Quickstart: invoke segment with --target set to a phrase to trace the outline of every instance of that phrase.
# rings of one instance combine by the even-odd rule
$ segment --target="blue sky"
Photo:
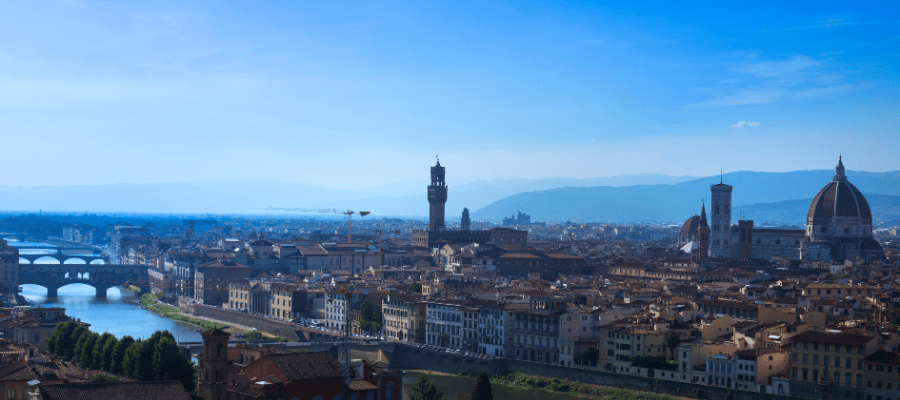
[[[3,144],[0,166],[6,173],[0,185],[34,185],[275,180],[351,189],[413,179],[425,180],[436,153],[447,167],[449,184],[499,178],[597,177],[637,173],[706,176],[723,170],[783,171],[832,168],[841,152],[849,170],[897,171],[900,146],[900,27],[898,2],[836,2],[728,4],[714,3],[552,2],[376,2],[105,2],[69,0],[0,2],[0,119]]]

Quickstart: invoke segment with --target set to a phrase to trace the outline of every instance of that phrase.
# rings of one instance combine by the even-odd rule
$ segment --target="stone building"
[[[703,234],[703,215],[690,217],[684,224],[679,236],[679,244],[685,251],[699,249],[698,259],[702,260],[706,256],[717,258],[763,259],[781,256],[794,259],[828,261],[837,260],[862,260],[869,262],[884,258],[882,246],[873,238],[871,210],[863,194],[847,179],[842,161],[839,157],[833,179],[820,190],[811,203],[807,214],[805,230],[787,229],[755,228],[752,220],[740,220],[737,225],[731,225],[731,202],[732,186],[721,183],[711,186],[711,214],[708,239]],[[692,240],[697,240],[697,246],[688,247]]]
[[[431,168],[431,183],[427,190],[429,205],[429,230],[417,230],[412,232],[412,244],[416,247],[431,249],[448,243],[457,244],[464,244],[493,242],[499,244],[513,244],[523,246],[527,245],[527,231],[521,231],[505,228],[499,228],[486,231],[475,231],[469,230],[469,226],[457,231],[446,230],[444,208],[447,200],[448,188],[446,184],[445,174],[446,170],[439,162]],[[463,220],[468,222],[468,213],[465,211]]]
[[[211,261],[197,266],[194,275],[194,294],[195,300],[202,304],[216,306],[220,306],[224,303],[229,303],[229,283],[236,282],[249,278],[251,274],[251,269],[249,266],[228,262]]]
[[[17,248],[8,245],[7,241],[0,239],[0,286],[1,290],[12,293],[18,290],[19,282],[19,253]]]
[[[856,400],[862,397],[865,389],[864,380],[864,359],[878,349],[878,341],[874,334],[858,331],[832,332],[806,331],[792,337],[791,358],[791,382],[790,393],[795,396],[818,399],[823,397],[822,389],[826,388],[830,392],[827,398],[835,400]],[[821,385],[822,382],[827,382],[829,386]]]

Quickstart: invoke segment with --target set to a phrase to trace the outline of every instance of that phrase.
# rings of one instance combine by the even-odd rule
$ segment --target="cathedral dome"
[[[832,181],[820,190],[811,203],[807,217],[807,224],[813,225],[828,224],[839,220],[848,223],[871,225],[872,219],[870,208],[864,196],[855,186],[848,182],[844,172],[844,167],[840,159],[835,169],[836,173]]]
[[[680,232],[680,236],[692,236],[696,237],[698,234],[698,230],[700,223],[700,215],[694,215],[687,220],[683,225]]]

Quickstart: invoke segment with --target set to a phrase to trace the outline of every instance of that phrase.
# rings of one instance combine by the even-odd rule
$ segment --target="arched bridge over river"
[[[143,265],[59,264],[19,264],[19,283],[39,285],[47,288],[48,297],[57,297],[58,289],[67,285],[77,283],[84,284],[94,287],[98,298],[105,298],[107,289],[121,285],[132,285],[140,287],[142,292],[149,291],[147,266]]]

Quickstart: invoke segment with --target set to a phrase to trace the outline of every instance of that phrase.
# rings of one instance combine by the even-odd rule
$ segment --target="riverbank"
[[[223,330],[229,333],[234,337],[243,338],[251,342],[260,342],[287,341],[286,339],[260,331],[253,327],[234,323],[233,321],[228,321],[197,315],[188,315],[185,310],[168,303],[163,302],[160,295],[154,295],[144,294],[141,299],[141,306],[163,317],[196,326],[203,331],[216,328]]]
[[[243,329],[235,327],[221,321],[210,321],[205,319],[192,317],[185,315],[181,309],[160,301],[160,296],[155,295],[145,294],[140,301],[141,307],[145,308],[163,317],[176,321],[196,326],[202,330],[221,329],[233,334],[238,333],[242,333],[252,330],[252,328],[247,328]]]
[[[491,377],[494,398],[525,400],[560,400],[576,398],[583,399],[628,400],[674,400],[689,399],[645,391],[631,390],[586,383],[535,376],[515,372],[510,374]],[[454,375],[431,371],[413,370],[403,377],[404,397],[408,398],[409,391],[420,375],[426,375],[434,382],[438,390],[443,391],[447,398],[454,398],[459,395],[466,395],[470,394],[477,378],[472,375]]]

